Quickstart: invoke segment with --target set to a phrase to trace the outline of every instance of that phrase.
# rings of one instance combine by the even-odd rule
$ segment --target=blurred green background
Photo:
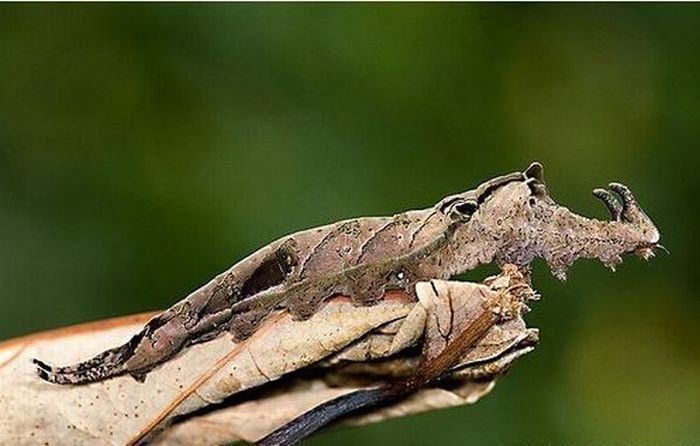
[[[445,195],[470,188],[493,175],[522,169],[534,158],[543,162],[551,193],[559,201],[584,214],[602,217],[607,214],[589,191],[614,179],[629,183],[658,225],[671,252],[648,263],[630,257],[615,275],[598,263],[582,261],[573,267],[565,284],[552,278],[541,263],[536,264],[534,282],[544,296],[527,319],[542,330],[539,350],[520,361],[488,397],[475,406],[431,413],[360,429],[338,430],[315,437],[307,444],[632,445],[688,445],[700,442],[700,360],[697,329],[698,173],[696,152],[700,149],[700,8],[695,5],[346,5],[174,5],[0,5],[0,338],[107,317],[167,307],[246,254],[285,233],[353,216],[382,214],[428,206]]]

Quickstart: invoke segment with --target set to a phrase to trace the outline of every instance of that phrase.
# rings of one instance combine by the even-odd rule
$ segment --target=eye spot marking
[[[477,204],[471,201],[467,201],[462,203],[461,203],[454,206],[454,209],[458,212],[464,215],[469,216],[476,211],[477,207]]]

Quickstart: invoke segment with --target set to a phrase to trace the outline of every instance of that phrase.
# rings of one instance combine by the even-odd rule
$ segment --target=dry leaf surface
[[[210,445],[239,440],[254,441],[320,403],[367,385],[367,376],[373,377],[369,385],[395,378],[394,374],[409,373],[417,366],[419,350],[406,354],[428,330],[447,330],[471,312],[473,306],[500,293],[494,285],[436,281],[419,287],[420,302],[411,302],[405,294],[393,293],[376,306],[359,308],[343,297],[332,300],[308,320],[298,322],[285,313],[273,314],[251,338],[235,344],[228,335],[189,348],[148,375],[144,384],[126,376],[82,386],[57,386],[39,380],[30,361],[35,356],[60,364],[74,363],[127,340],[152,316],[147,314],[49,332],[0,343],[0,444],[133,445],[147,442],[160,445]],[[362,424],[432,409],[473,403],[492,389],[498,373],[490,373],[484,365],[494,367],[500,361],[506,365],[533,348],[529,346],[512,350],[534,336],[518,315],[494,327],[474,349],[468,351],[451,374],[462,381],[448,388],[429,387],[396,404],[344,421],[350,424]],[[306,375],[297,372],[313,368],[316,372]]]

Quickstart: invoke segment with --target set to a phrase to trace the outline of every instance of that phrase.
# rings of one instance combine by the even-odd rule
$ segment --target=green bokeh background
[[[107,317],[167,307],[252,250],[285,233],[352,216],[385,214],[430,205],[444,195],[469,188],[496,174],[522,169],[534,158],[543,162],[550,191],[557,200],[586,215],[604,217],[605,211],[589,191],[614,179],[629,183],[659,227],[672,254],[647,263],[630,257],[615,275],[597,263],[582,261],[573,267],[565,284],[552,278],[540,262],[533,277],[543,297],[527,320],[542,331],[538,351],[521,360],[488,397],[474,406],[436,412],[358,429],[338,430],[315,437],[308,444],[418,445],[423,444],[516,445],[687,445],[700,443],[700,361],[697,326],[698,172],[696,152],[700,149],[700,8],[695,5],[346,5],[173,5],[0,5],[0,338]]]

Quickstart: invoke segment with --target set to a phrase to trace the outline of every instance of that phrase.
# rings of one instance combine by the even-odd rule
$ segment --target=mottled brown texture
[[[273,242],[241,261],[183,300],[151,320],[130,342],[78,365],[54,368],[37,360],[39,375],[48,381],[64,384],[80,384],[128,373],[140,379],[154,367],[170,358],[188,345],[209,340],[227,329],[240,341],[254,333],[262,320],[275,308],[285,308],[298,319],[309,318],[327,298],[340,294],[348,296],[358,305],[371,305],[381,299],[387,290],[400,289],[415,297],[414,286],[418,281],[449,278],[486,263],[527,265],[538,257],[545,259],[556,276],[563,278],[568,267],[578,258],[594,258],[613,268],[625,253],[636,252],[644,257],[650,256],[660,240],[658,231],[625,186],[613,182],[609,188],[622,198],[622,205],[608,192],[595,191],[611,211],[614,220],[604,221],[582,217],[555,203],[548,195],[540,164],[534,163],[525,171],[494,178],[467,192],[447,197],[431,208],[400,213],[392,217],[373,217],[353,219],[296,233]]]

